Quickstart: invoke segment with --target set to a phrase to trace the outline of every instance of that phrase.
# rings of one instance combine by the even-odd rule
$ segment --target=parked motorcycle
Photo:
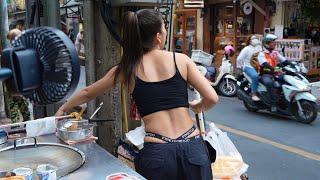
[[[297,121],[304,123],[311,123],[316,119],[318,114],[317,110],[316,97],[311,94],[311,89],[308,80],[302,75],[293,68],[293,64],[290,64],[278,69],[280,70],[276,71],[281,74],[284,78],[279,79],[279,74],[274,76],[275,84],[274,90],[278,100],[277,103],[277,113],[285,115],[294,116]],[[251,93],[250,84],[252,81],[249,76],[245,73],[243,73],[244,77],[240,83],[239,81],[239,88],[237,92],[239,99],[243,101],[244,105],[249,112],[255,112],[259,110],[270,109],[270,99],[266,87],[260,82],[258,86],[258,91],[257,93],[260,98],[260,101],[253,101],[251,98]]]
[[[222,59],[222,63],[220,67],[218,69],[212,66],[208,66],[208,64],[202,63],[204,61],[197,61],[199,60],[192,58],[195,56],[193,55],[191,58],[197,65],[198,68],[205,76],[211,83],[211,84],[218,92],[224,96],[231,97],[236,95],[237,93],[237,82],[236,78],[232,75],[233,71],[233,67],[230,59],[225,57]],[[194,49],[193,52],[194,53]]]

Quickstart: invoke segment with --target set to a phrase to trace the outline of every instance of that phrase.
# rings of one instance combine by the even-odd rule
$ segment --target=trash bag
[[[145,128],[142,120],[142,124],[141,126],[136,128],[133,130],[132,130],[125,134],[126,135],[126,139],[140,150],[143,148],[145,135]]]
[[[239,179],[242,174],[246,172],[249,166],[245,163],[244,162],[241,155],[237,149],[228,136],[226,132],[222,132],[218,127],[216,127],[214,123],[210,123],[209,128],[209,130],[204,138],[206,140],[211,144],[211,146],[215,148],[217,156],[216,159],[215,163],[212,163],[212,167],[213,175],[214,179],[218,180],[219,179],[230,179],[235,180]]]

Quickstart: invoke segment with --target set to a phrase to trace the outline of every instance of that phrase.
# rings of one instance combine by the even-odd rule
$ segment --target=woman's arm
[[[192,110],[196,113],[199,113],[207,110],[214,106],[218,101],[218,97],[215,91],[208,81],[199,71],[196,65],[189,57],[185,56],[184,57],[185,61],[187,65],[187,81],[200,93],[203,98],[202,100],[198,101],[194,101],[190,102],[190,106]]]
[[[95,98],[100,95],[108,89],[114,86],[115,71],[117,67],[118,66],[116,66],[109,70],[105,76],[96,82],[88,86],[81,90],[76,94],[60,107],[55,116],[61,116],[66,112],[67,112],[74,107],[78,106],[91,100]]]

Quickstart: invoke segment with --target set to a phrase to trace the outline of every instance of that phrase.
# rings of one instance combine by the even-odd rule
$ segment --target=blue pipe
[[[8,68],[0,68],[0,82],[5,80],[11,77],[12,75],[12,70]]]

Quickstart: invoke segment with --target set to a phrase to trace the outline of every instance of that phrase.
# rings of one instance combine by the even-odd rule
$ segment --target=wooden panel
[[[190,10],[180,9],[175,12],[174,21],[173,42],[173,47],[176,52],[177,42],[181,43],[182,47],[181,48],[182,52],[188,55],[190,55],[191,51],[188,51],[190,47],[187,47],[187,41],[188,35],[191,40],[192,38],[193,45],[193,49],[197,49],[197,36],[196,38],[197,32],[197,10]],[[181,42],[182,39],[182,44]]]
[[[210,20],[211,9],[208,7],[204,9],[205,13],[204,11],[203,22],[203,50],[206,52],[210,52],[211,39]]]
[[[265,23],[264,16],[260,13],[256,11],[255,10],[254,16],[255,20],[254,21],[254,34],[264,34],[264,25]],[[265,6],[265,4],[264,0],[256,0],[256,4],[258,4],[258,6],[263,7]]]

